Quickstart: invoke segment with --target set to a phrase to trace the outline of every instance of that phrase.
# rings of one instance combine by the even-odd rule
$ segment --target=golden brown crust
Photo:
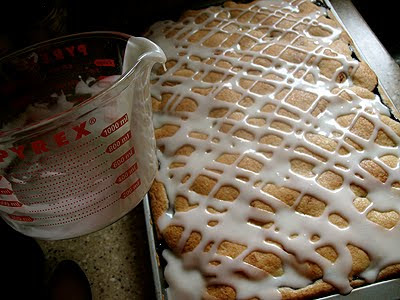
[[[319,279],[322,275],[322,272],[316,264],[309,271],[309,278],[316,281],[312,284],[304,288],[296,290],[288,288],[281,288],[282,299],[311,299],[325,296],[337,292],[337,290],[331,285]],[[165,188],[163,184],[159,182],[155,182],[150,193],[152,201],[151,202],[152,211],[154,220],[157,220],[166,210],[166,204],[168,200],[166,196]],[[175,249],[178,242],[183,231],[183,227],[176,227],[172,226],[163,231],[163,237],[171,249]],[[222,285],[220,286],[214,286],[209,290],[216,299],[235,299],[235,291],[231,288]],[[386,267],[385,269],[381,270],[378,276],[378,282],[392,278],[398,277],[400,273],[400,263]],[[353,260],[353,275],[359,274],[363,270],[365,269],[365,260],[361,259],[359,260]],[[351,281],[351,285],[355,287],[365,284],[362,280],[356,279]],[[192,245],[187,245],[186,247],[194,248],[196,242],[188,242]],[[218,294],[218,289],[222,290]]]
[[[333,286],[321,280],[322,271],[317,264],[308,263],[309,268],[308,273],[309,278],[316,281],[312,284],[304,288],[296,290],[284,287],[280,289],[283,299],[309,299],[324,296],[337,291]],[[366,63],[362,62],[352,77],[354,86],[349,89],[357,95],[366,99],[373,99],[374,94],[370,92],[375,89],[377,82],[376,76]],[[178,244],[183,232],[183,227],[171,225],[161,232],[169,247],[178,254],[191,251],[197,247],[201,239],[198,233],[193,231],[180,250]],[[369,264],[369,257],[363,250],[353,245],[347,245],[353,259],[353,264],[349,279],[352,286],[359,286],[365,283],[361,280],[356,279],[357,275],[367,268]],[[157,221],[168,209],[168,199],[163,183],[156,181],[150,191],[153,218]],[[266,192],[290,206],[294,203],[298,191],[273,185],[265,186]],[[296,208],[298,212],[314,216],[320,215],[324,209],[323,201],[309,197],[302,200]],[[216,299],[235,299],[236,293],[232,287],[221,285],[207,287],[207,293]],[[330,170],[319,176],[318,181],[321,185],[333,190],[339,188],[343,182],[343,178]],[[247,258],[247,262],[261,268],[257,264],[265,258],[264,266],[273,262],[267,272],[272,274],[279,272],[280,262],[261,254],[255,254]],[[340,38],[331,45],[332,49],[347,56],[352,55],[347,45],[353,43],[344,31]],[[235,257],[243,251],[245,246],[230,242],[221,244],[218,250],[226,256]],[[212,179],[205,176],[192,185],[191,190],[207,196],[213,185]],[[381,168],[372,161],[363,161],[363,168],[383,182],[386,180]],[[366,120],[361,120],[351,128],[352,132],[362,137],[369,136],[372,130]],[[382,280],[400,275],[400,264],[389,266],[380,272],[378,279]],[[320,248],[317,252],[322,256],[334,262],[338,253],[330,246]],[[338,67],[331,62],[327,61],[319,65],[322,74],[328,77],[334,73]],[[335,146],[321,136],[312,136],[309,140],[325,149]],[[391,228],[386,216],[376,214],[368,217],[370,220],[387,228]],[[313,169],[302,161],[292,162],[292,168],[299,170],[305,176]],[[330,215],[330,222],[341,228],[348,227],[348,222],[339,215]],[[192,209],[184,198],[175,202],[175,211],[186,211]],[[300,13],[306,14],[317,9],[314,4],[305,1],[300,7]],[[241,167],[256,172],[260,168],[256,161],[244,161]],[[232,202],[236,197],[232,191],[225,191],[221,190],[219,199]],[[356,188],[355,196],[361,197],[359,202],[355,200],[354,205],[361,210],[363,206],[363,199],[367,200],[361,189]],[[158,131],[158,137],[172,136],[177,128],[168,127]],[[239,4],[232,2],[226,2],[223,6],[233,8],[245,8],[255,3]],[[343,90],[338,90],[338,94],[346,101],[351,101],[351,94]],[[261,202],[254,202],[254,207],[268,211],[273,210]],[[398,124],[385,119],[386,123],[399,135]],[[292,105],[296,105],[295,99],[301,98],[306,100],[313,95],[307,95],[303,94],[294,95]],[[220,94],[221,100],[228,101],[235,98],[235,94]],[[268,86],[255,86],[254,92],[261,94],[267,90]],[[352,115],[346,115],[342,120],[343,127],[352,122]],[[279,143],[276,137],[266,137],[263,141],[267,143]],[[226,156],[219,158],[222,163],[229,164],[234,158]],[[192,150],[186,146],[179,154],[189,156]],[[181,108],[185,111],[189,111],[194,104],[187,102]],[[199,11],[187,11],[183,17],[199,15]],[[238,136],[244,139],[252,139],[246,132],[238,132]],[[307,100],[297,104],[300,108],[306,110]],[[267,229],[270,224],[257,224],[257,220],[253,220],[256,224]],[[325,34],[317,29],[313,32],[316,36]],[[323,20],[337,26],[340,26],[331,19]],[[359,145],[349,140],[349,144],[358,149]],[[380,142],[389,143],[387,134]],[[236,120],[241,118],[240,113],[232,116]],[[290,54],[286,59],[291,60],[296,54]],[[214,111],[215,115],[223,114],[223,111]],[[212,207],[209,212],[220,213]],[[278,128],[285,130],[282,124],[277,124]],[[207,245],[204,249],[205,253],[212,245]],[[214,82],[219,79],[214,76],[210,81]],[[392,163],[389,158],[388,163]]]
[[[164,184],[155,180],[153,183],[149,192],[151,200],[150,204],[153,217],[156,222],[167,210],[168,208],[168,200]]]
[[[295,290],[288,288],[284,288],[280,289],[280,291],[282,295],[282,299],[286,300],[287,299],[294,299],[298,300],[303,299],[309,299],[322,297],[327,295],[336,291],[334,287],[331,285],[321,280],[319,280],[316,282],[306,287],[301,289]]]
[[[378,82],[375,74],[367,64],[363,61],[361,61],[361,62],[355,73],[352,78],[353,80],[353,84],[368,89],[369,91],[373,91],[377,85]]]
[[[378,84],[378,90],[384,104],[390,108],[394,116],[399,120],[400,120],[400,111],[394,107],[394,106],[391,100],[390,100],[388,96],[382,87]]]

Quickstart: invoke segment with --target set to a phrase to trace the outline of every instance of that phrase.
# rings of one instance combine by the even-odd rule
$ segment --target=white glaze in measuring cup
[[[27,235],[44,239],[55,239],[68,238],[92,232],[104,227],[119,219],[139,203],[153,181],[158,166],[154,151],[155,147],[154,133],[151,118],[151,106],[149,90],[149,74],[154,63],[165,63],[165,55],[158,46],[144,38],[131,37],[126,45],[122,76],[109,76],[90,86],[83,80],[79,81],[75,88],[78,92],[98,95],[72,108],[53,125],[51,117],[34,125],[34,133],[18,139],[18,133],[8,140],[4,138],[0,144],[0,214],[5,221],[15,229]],[[58,102],[62,101],[64,95],[60,94]],[[26,112],[18,117],[26,119]]]

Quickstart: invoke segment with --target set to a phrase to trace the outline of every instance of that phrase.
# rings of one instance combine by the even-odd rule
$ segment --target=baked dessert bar
[[[309,1],[277,1],[269,0],[241,4],[226,2],[223,6],[185,12],[178,22],[167,21],[154,24],[147,35],[162,47],[168,59],[165,72],[161,67],[152,78],[152,96],[160,170],[150,192],[152,212],[160,234],[168,246],[163,255],[168,263],[165,270],[170,299],[289,299],[312,298],[335,292],[348,293],[354,287],[400,274],[400,179],[399,162],[400,124],[382,102],[378,92],[376,76],[366,63],[359,60],[353,50],[351,39],[328,11]]]

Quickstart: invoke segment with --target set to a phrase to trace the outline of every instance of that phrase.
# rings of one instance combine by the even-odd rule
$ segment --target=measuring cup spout
[[[151,41],[145,38],[139,37],[131,37],[128,41],[125,52],[123,66],[123,74],[129,70],[142,61],[146,61],[150,63],[150,67],[156,63],[166,63],[166,57],[162,49],[157,45]]]
[[[140,203],[152,185],[158,166],[154,128],[152,121],[152,102],[150,81],[151,69],[155,63],[166,63],[166,57],[161,48],[148,39],[115,32],[96,32],[79,34],[41,43],[18,52],[5,59],[0,59],[0,98],[5,107],[0,113],[0,218],[16,230],[32,237],[51,240],[70,238],[96,231],[116,221]]]

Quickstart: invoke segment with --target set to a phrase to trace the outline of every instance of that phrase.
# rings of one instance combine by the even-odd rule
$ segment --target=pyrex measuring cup
[[[44,239],[57,239],[68,238],[96,231],[117,220],[138,204],[151,185],[157,168],[149,89],[149,74],[155,62],[165,62],[165,55],[159,47],[147,39],[111,32],[93,32],[74,35],[45,42],[15,53],[0,60],[0,98],[2,106],[0,113],[0,216],[13,228],[27,235]]]

